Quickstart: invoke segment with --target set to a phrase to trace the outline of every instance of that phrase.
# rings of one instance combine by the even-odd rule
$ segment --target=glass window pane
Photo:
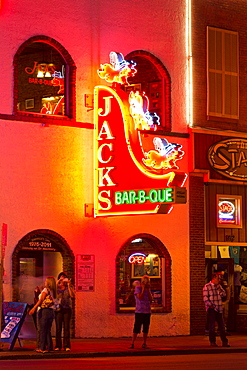
[[[226,33],[225,34],[225,70],[228,72],[232,72],[236,73],[237,71],[237,54],[238,56],[237,49],[237,35]]]
[[[225,82],[225,114],[230,115],[235,115],[235,117],[238,113],[238,88],[237,81],[238,81],[236,76],[226,75]]]
[[[216,104],[216,113],[222,113],[222,74],[216,74],[216,90],[215,94]]]
[[[65,78],[65,63],[63,58],[59,52],[48,44],[40,42],[35,42],[26,47],[18,58],[18,111],[22,111],[45,114],[60,115],[65,115],[64,106],[65,108],[65,88],[64,84]]]
[[[214,111],[215,113],[215,73],[210,72],[209,75],[209,112],[213,113]]]
[[[216,31],[216,69],[218,70],[222,70],[222,33],[218,31]]]
[[[162,268],[162,260],[153,246],[149,242],[147,239],[134,239],[125,249],[119,259],[119,275],[117,281],[117,294],[116,294],[118,306],[120,311],[125,311],[132,308],[134,311],[135,303],[134,290],[136,282],[140,284],[142,276],[147,275],[151,278],[151,291],[153,295],[153,301],[151,305],[154,309],[162,309],[165,299],[162,295],[162,276],[165,272]]]
[[[208,63],[209,69],[214,69],[216,68],[215,61],[215,42],[216,44],[215,37],[215,30],[209,29],[208,32]]]

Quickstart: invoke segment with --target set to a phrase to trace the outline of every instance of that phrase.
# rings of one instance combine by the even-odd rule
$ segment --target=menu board
[[[1,342],[10,343],[10,345],[9,349],[12,350],[18,337],[21,328],[26,316],[28,304],[27,303],[13,302],[3,302],[2,311],[3,309],[4,324],[4,328],[1,333]]]

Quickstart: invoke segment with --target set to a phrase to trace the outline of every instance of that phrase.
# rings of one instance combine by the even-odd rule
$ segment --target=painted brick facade
[[[205,246],[204,239],[205,241],[204,228],[204,186],[203,177],[199,176],[190,176],[189,204],[190,218],[190,287],[190,321],[191,325],[190,330],[191,334],[202,334],[205,329],[205,307],[202,298],[202,289],[205,283]]]

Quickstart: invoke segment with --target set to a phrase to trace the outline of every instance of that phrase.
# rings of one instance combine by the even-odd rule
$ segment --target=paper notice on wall
[[[229,250],[229,246],[218,246],[218,247],[220,254],[221,258],[230,258]]]
[[[83,291],[92,292],[94,291],[95,279],[95,256],[93,255],[77,255],[76,258],[76,291]]]

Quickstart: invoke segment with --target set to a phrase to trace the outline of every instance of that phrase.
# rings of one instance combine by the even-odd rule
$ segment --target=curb
[[[247,353],[247,348],[236,348],[232,347],[230,348],[205,348],[177,349],[155,350],[132,350],[126,351],[96,352],[92,352],[68,353],[70,354],[64,353],[57,354],[53,353],[55,352],[42,354],[36,353],[23,354],[21,353],[0,353],[0,360],[14,360],[18,359],[22,360],[27,359],[48,359],[52,358],[54,359],[75,358],[83,358],[106,357],[115,357],[138,356],[163,356],[180,355],[203,354],[236,353]]]

